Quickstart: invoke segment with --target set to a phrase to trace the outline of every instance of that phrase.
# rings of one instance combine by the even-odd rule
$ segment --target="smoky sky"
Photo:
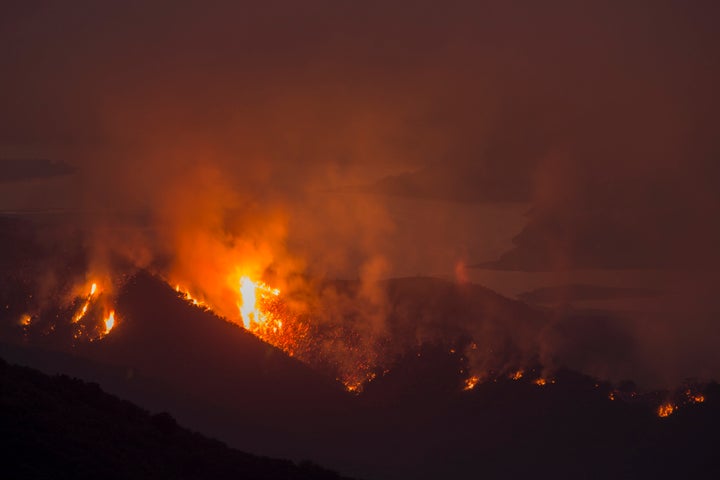
[[[381,331],[386,299],[373,285],[395,274],[453,272],[462,283],[473,266],[526,272],[595,269],[653,269],[704,270],[677,278],[689,295],[667,301],[668,320],[658,324],[640,317],[622,324],[639,356],[657,372],[657,358],[688,360],[681,377],[704,363],[715,376],[714,345],[696,341],[716,323],[703,307],[714,294],[706,275],[720,266],[719,126],[720,7],[712,1],[474,1],[318,1],[210,2],[134,1],[4,1],[0,9],[0,201],[16,208],[40,205],[93,214],[63,218],[89,231],[84,240],[99,270],[117,253],[141,268],[174,257],[164,273],[170,278],[201,279],[192,291],[210,296],[229,263],[252,260],[251,273],[274,274],[282,291],[292,291],[300,273],[359,278],[371,332]],[[559,334],[550,351],[568,348],[572,358],[583,346]],[[591,343],[599,330],[574,324],[569,330]],[[596,343],[611,353],[619,335],[608,334]],[[236,311],[235,297],[217,297],[215,304]],[[690,320],[687,311],[703,311]]]
[[[381,197],[389,195],[467,203],[526,202],[529,223],[495,267],[525,270],[582,267],[643,267],[717,265],[718,221],[718,94],[718,8],[714,2],[237,2],[129,2],[4,2],[0,31],[1,88],[0,141],[4,158],[38,154],[73,165],[83,179],[102,188],[80,188],[75,202],[143,207],[166,178],[200,163],[216,165],[233,186],[257,200],[277,196],[293,202],[302,192],[355,186]]]

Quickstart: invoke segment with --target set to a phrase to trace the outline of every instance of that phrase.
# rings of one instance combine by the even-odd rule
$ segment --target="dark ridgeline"
[[[448,345],[471,323],[480,349],[509,344],[508,349],[495,348],[498,364],[538,360],[512,354],[528,340],[523,332],[541,332],[547,318],[544,313],[475,285],[460,285],[429,278],[394,279],[385,283],[391,310],[388,315],[389,334],[398,341],[389,350],[396,356],[385,376],[381,372],[359,397],[345,393],[340,384],[266,344],[249,333],[187,303],[162,280],[142,272],[126,282],[117,303],[118,323],[111,334],[99,341],[71,346],[56,335],[46,335],[35,345],[32,337],[13,337],[7,333],[19,328],[15,315],[6,315],[0,353],[8,361],[35,367],[50,373],[64,373],[98,383],[104,389],[154,412],[168,411],[179,423],[246,452],[295,460],[307,459],[350,476],[369,479],[436,478],[680,478],[696,475],[708,478],[720,473],[720,462],[716,459],[717,435],[720,430],[720,393],[716,384],[706,385],[704,404],[686,404],[669,418],[658,418],[654,410],[665,398],[662,393],[643,402],[609,401],[610,386],[573,372],[557,372],[556,381],[541,388],[533,383],[542,371],[527,369],[522,380],[510,380],[506,372],[463,392],[469,359],[467,341],[451,350]],[[50,425],[63,440],[46,457],[49,465],[62,465],[75,455],[83,456],[86,429],[101,407],[82,396],[105,398],[96,388],[65,379],[49,379],[40,381],[81,391],[65,408],[62,392],[50,395],[34,387],[3,391],[27,396],[18,406],[32,422],[19,429],[19,414],[8,414],[2,424],[24,431],[20,436],[10,432],[3,439],[19,439],[3,450],[20,460],[40,450]],[[170,434],[187,438],[164,414],[147,421],[137,441],[116,441],[114,432],[134,431],[137,418],[147,418],[117,399],[97,401],[127,414],[105,416],[109,423],[90,438],[102,451],[85,462],[84,467],[101,469],[134,453],[148,455],[149,449],[132,450]],[[160,462],[117,468],[170,468],[187,463],[209,469],[203,458],[194,460],[173,443],[156,455],[170,460],[172,467]],[[171,472],[154,470],[151,478],[179,477]],[[501,344],[485,343],[481,333],[504,340]],[[204,439],[204,446],[219,444]],[[4,366],[6,372],[21,372]],[[222,478],[208,474],[201,478]]]
[[[0,358],[0,437],[2,457],[1,476],[10,479],[158,479],[162,478],[185,479],[295,479],[300,480],[341,479],[339,475],[308,462],[298,464],[285,460],[279,460],[251,455],[229,448],[224,444],[183,428],[167,413],[151,414],[135,405],[103,392],[98,385],[63,376],[49,376],[28,368],[10,365]]]

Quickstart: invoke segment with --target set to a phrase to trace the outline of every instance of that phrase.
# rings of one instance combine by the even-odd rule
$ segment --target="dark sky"
[[[526,226],[495,267],[523,270],[718,266],[720,168],[718,162],[719,8],[715,1],[660,1],[639,2],[423,2],[176,2],[3,2],[0,18],[0,155],[9,166],[19,158],[46,158],[76,167],[78,179],[61,201],[74,207],[155,208],[171,180],[201,165],[212,165],[233,191],[241,191],[245,202],[272,203],[308,229],[292,229],[287,235],[301,244],[319,232],[340,244],[360,237],[359,255],[394,255],[380,239],[398,229],[389,205],[398,197],[463,204],[520,205],[529,212]],[[468,228],[474,236],[518,233],[518,215]],[[348,189],[367,193],[339,208],[314,199],[317,192]],[[494,259],[465,248],[469,265]],[[327,227],[347,215],[361,217],[347,225]],[[432,239],[442,228],[427,224],[422,234]],[[47,203],[57,203],[58,188],[48,188]]]

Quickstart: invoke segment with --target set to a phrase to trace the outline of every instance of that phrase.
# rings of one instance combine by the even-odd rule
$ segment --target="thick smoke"
[[[382,280],[398,275],[454,273],[461,284],[473,275],[467,265],[494,260],[493,268],[528,271],[564,271],[581,268],[694,268],[718,265],[717,138],[717,7],[708,2],[661,2],[625,5],[519,2],[497,5],[468,2],[362,3],[277,1],[255,5],[179,2],[31,2],[5,3],[0,19],[0,55],[4,70],[0,104],[0,158],[39,157],[62,161],[77,172],[62,184],[28,193],[23,185],[4,187],[3,200],[16,209],[64,207],[63,227],[54,229],[52,243],[79,233],[89,258],[85,270],[110,279],[147,267],[211,303],[225,316],[237,315],[236,299],[228,293],[245,274],[281,289],[295,310],[334,325],[351,317],[369,346],[386,336],[398,309]],[[628,315],[626,325],[558,320],[546,329],[487,313],[482,323],[466,327],[491,348],[502,343],[518,350],[489,365],[474,357],[478,368],[492,369],[538,358],[550,364],[569,363],[606,376],[638,375],[658,381],[671,369],[673,379],[689,372],[718,376],[720,363],[703,345],[703,328],[715,325],[706,295],[686,286],[704,284],[710,273],[696,274],[681,285],[685,294],[667,301],[668,313],[698,312],[689,325],[670,319],[656,329],[640,316]],[[42,296],[52,296],[61,275],[47,273]],[[359,288],[344,289],[327,281],[338,278],[358,280]],[[417,342],[441,334],[418,326]],[[482,208],[505,209],[476,220]],[[586,356],[590,345],[607,345]]]

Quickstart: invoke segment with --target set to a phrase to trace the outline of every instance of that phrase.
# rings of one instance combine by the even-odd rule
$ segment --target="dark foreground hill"
[[[221,443],[180,427],[170,415],[163,413],[153,415],[134,405],[103,392],[98,386],[65,376],[48,376],[29,368],[10,365],[0,358],[0,439],[3,462],[0,468],[3,478],[143,479],[148,478],[203,479],[340,479],[339,475],[308,463],[297,465],[289,461],[259,457],[233,450]]]

